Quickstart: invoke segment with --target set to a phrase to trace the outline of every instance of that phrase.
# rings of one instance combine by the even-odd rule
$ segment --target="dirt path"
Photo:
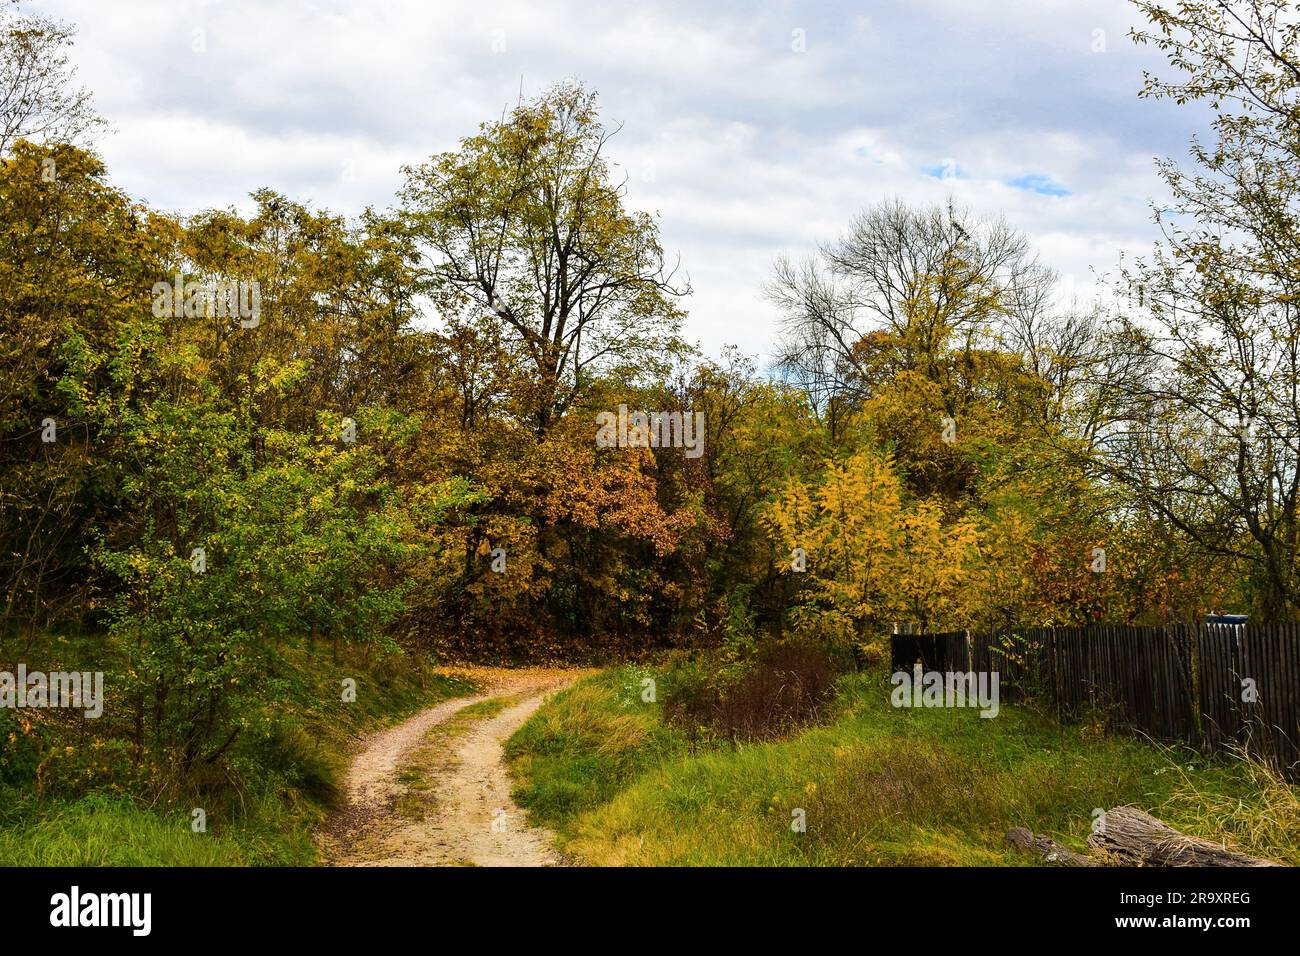
[[[551,832],[530,826],[510,796],[512,782],[502,759],[504,741],[540,707],[547,695],[575,681],[583,672],[573,670],[460,668],[456,672],[472,677],[487,687],[486,693],[441,703],[364,741],[346,777],[346,804],[321,834],[323,857],[330,866],[435,866],[439,865],[546,866],[563,862],[553,849]]]

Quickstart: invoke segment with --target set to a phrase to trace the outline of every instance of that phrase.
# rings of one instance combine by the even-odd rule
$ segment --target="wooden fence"
[[[910,669],[918,661],[926,670],[998,672],[1000,699],[1006,703],[1031,698],[1047,702],[1063,720],[1074,721],[1091,714],[1103,718],[1110,729],[1142,734],[1161,741],[1189,743],[1207,753],[1245,749],[1282,769],[1292,779],[1300,779],[1300,624],[1252,625],[1248,624],[1150,627],[1098,626],[1067,628],[1020,628],[987,633],[949,632],[931,634],[895,633],[891,641],[893,669]]]

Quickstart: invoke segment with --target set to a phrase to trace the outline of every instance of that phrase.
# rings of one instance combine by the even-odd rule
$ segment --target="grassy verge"
[[[623,788],[688,746],[683,735],[662,725],[662,711],[658,702],[643,702],[643,681],[653,673],[647,669],[626,667],[603,671],[584,679],[549,700],[506,742],[505,753],[518,786],[514,796],[534,821],[564,833],[578,817],[612,800]]]
[[[110,703],[99,720],[41,710],[0,711],[0,865],[312,865],[318,858],[312,831],[337,803],[350,749],[360,735],[403,718],[436,701],[473,692],[471,682],[435,673],[433,660],[408,653],[383,657],[344,646],[336,659],[329,645],[289,641],[278,648],[271,671],[256,678],[276,684],[277,692],[256,713],[248,714],[243,734],[218,765],[181,776],[165,757],[142,752],[131,743],[129,721],[111,706],[118,656],[102,635],[55,636],[38,643],[24,660],[29,670],[104,669],[106,698]],[[349,678],[356,683],[356,701],[343,701],[342,680]],[[206,830],[194,832],[195,810],[202,810]]]
[[[1295,789],[1245,762],[1208,761],[1193,753],[1071,727],[1027,709],[1006,707],[993,720],[964,709],[894,709],[884,675],[850,675],[840,681],[830,722],[774,742],[733,745],[718,740],[699,747],[661,723],[662,709],[637,697],[642,672],[618,668],[585,680],[547,704],[512,739],[506,749],[518,782],[517,798],[536,820],[558,831],[566,852],[581,862],[599,865],[1022,865],[1033,862],[1004,846],[1006,830],[1023,825],[1082,850],[1096,809],[1135,804],[1193,835],[1226,840],[1242,850],[1300,865],[1300,807]]]

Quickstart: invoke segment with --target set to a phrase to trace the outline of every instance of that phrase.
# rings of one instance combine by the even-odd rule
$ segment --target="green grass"
[[[1096,809],[1135,804],[1190,834],[1228,841],[1245,851],[1300,865],[1300,810],[1295,790],[1244,761],[1215,760],[1129,738],[1103,736],[1021,708],[1003,707],[998,718],[982,719],[971,709],[893,709],[884,675],[853,675],[841,681],[834,722],[776,742],[735,747],[720,745],[693,754],[681,736],[660,726],[658,707],[639,703],[637,672],[615,669],[585,680],[545,705],[506,747],[518,782],[517,798],[535,820],[558,831],[565,851],[580,862],[604,865],[1023,865],[1036,862],[1005,847],[1006,830],[1023,825],[1082,850]],[[806,832],[794,831],[795,811],[802,811]]]
[[[462,732],[469,724],[496,716],[506,709],[512,701],[508,698],[492,697],[469,705],[458,711],[448,723],[454,728]]]
[[[311,863],[313,857],[310,838],[293,841],[288,834],[246,825],[231,833],[193,833],[188,815],[182,811],[164,813],[141,808],[130,800],[94,794],[75,802],[51,802],[16,825],[0,828],[0,864],[7,866],[236,866],[256,862]]]
[[[399,720],[440,700],[475,692],[471,682],[435,673],[432,660],[411,654],[384,656],[345,646],[336,660],[330,645],[290,640],[280,645],[270,668],[257,677],[277,690],[246,715],[244,731],[220,763],[183,776],[165,755],[138,752],[131,741],[129,719],[111,693],[122,656],[102,635],[48,635],[35,642],[23,658],[30,670],[104,669],[106,706],[104,717],[92,722],[62,711],[0,712],[0,747],[11,746],[10,759],[0,759],[0,866],[45,865],[312,865],[319,858],[312,831],[337,804],[351,748],[358,736]],[[195,807],[206,811],[206,832],[193,833],[190,816]],[[343,678],[356,680],[356,701],[344,702],[341,692]]]
[[[633,779],[687,746],[683,735],[660,724],[660,704],[642,702],[642,680],[652,672],[641,668],[616,668],[586,678],[552,698],[513,735],[504,749],[519,787],[514,796],[536,822],[561,830],[578,815],[608,801]]]

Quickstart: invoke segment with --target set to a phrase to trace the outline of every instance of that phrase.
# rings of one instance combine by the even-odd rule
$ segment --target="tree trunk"
[[[1044,862],[1064,866],[1137,866],[1274,867],[1282,864],[1229,850],[1220,844],[1185,835],[1141,810],[1128,806],[1111,809],[1101,819],[1102,826],[1087,839],[1090,855],[1079,854],[1042,835],[1037,835],[1020,826],[1007,832],[1006,843],[1024,852],[1041,856]]]
[[[1035,834],[1023,827],[1017,827],[1007,833],[1006,840],[1008,844],[1023,852],[1040,855],[1045,862],[1061,866],[1083,866],[1094,867],[1104,865],[1095,858],[1075,852],[1057,843],[1049,837]]]
[[[1132,807],[1120,807],[1108,811],[1102,819],[1103,826],[1088,838],[1089,849],[1105,853],[1120,865],[1246,867],[1273,867],[1281,864],[1228,850],[1220,844],[1185,835],[1146,813]]]

